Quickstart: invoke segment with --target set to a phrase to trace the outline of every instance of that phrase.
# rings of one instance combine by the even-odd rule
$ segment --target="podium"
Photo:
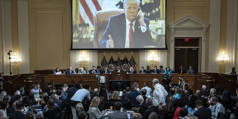
[[[109,90],[112,91],[116,90],[119,91],[123,91],[121,90],[126,89],[126,87],[130,87],[130,80],[128,78],[128,74],[127,76],[126,72],[118,72],[114,71],[116,72],[112,72],[112,76],[110,81],[109,79]]]
[[[114,71],[113,73],[112,71],[112,75],[111,80],[128,80],[128,74],[127,76],[126,72],[118,72]]]

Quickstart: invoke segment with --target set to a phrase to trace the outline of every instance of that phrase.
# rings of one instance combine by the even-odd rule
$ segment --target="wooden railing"
[[[84,84],[88,84],[91,88],[98,88],[98,81],[95,74],[72,75],[64,75],[42,74],[25,74],[23,75],[13,76],[9,77],[5,77],[4,76],[5,80],[4,86],[6,91],[11,92],[11,93],[20,88],[20,87],[25,85],[26,88],[30,89],[34,83],[40,83],[43,88],[47,86],[48,82],[52,82],[55,84],[65,84],[63,83],[71,84],[75,84],[79,82]],[[203,74],[198,75],[194,75],[182,74],[184,75],[174,74],[172,76],[172,82],[174,83],[178,83],[179,79],[179,77],[183,78],[185,82],[189,84],[193,91],[200,89],[202,85],[207,85],[208,89],[214,87],[219,91],[226,89],[230,90],[233,93],[235,93],[235,90],[238,86],[236,82],[236,76],[233,76],[221,74],[213,74],[205,73]],[[153,78],[162,79],[162,75],[158,74],[134,74],[116,73],[114,74],[105,74],[106,80],[106,85],[108,88],[109,82],[109,80],[130,80],[132,86],[133,82],[138,82],[140,87],[143,87],[144,82],[147,82],[151,87]]]

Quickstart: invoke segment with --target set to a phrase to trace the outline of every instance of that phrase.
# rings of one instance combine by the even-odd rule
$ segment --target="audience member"
[[[128,95],[129,100],[132,107],[139,107],[139,104],[136,100],[136,98],[139,94],[140,96],[140,93],[137,89],[139,86],[137,82],[136,81],[133,85],[133,89],[132,90]]]
[[[165,90],[164,86],[163,86],[160,84],[158,79],[153,79],[152,83],[153,83],[154,88],[153,95],[153,102],[154,106],[159,106],[157,105],[161,104],[165,106],[166,104],[166,102],[165,101],[168,94],[169,93]]]
[[[25,116],[22,110],[23,108],[24,107],[22,102],[17,102],[16,105],[16,111],[13,111],[10,115],[10,119],[25,119]]]
[[[214,119],[219,119],[224,118],[225,114],[225,109],[223,105],[219,102],[218,101],[217,97],[211,97],[210,102],[210,104],[209,108],[211,111],[211,118]]]
[[[193,114],[199,118],[197,119],[211,119],[211,112],[209,108],[205,107],[202,100],[196,100],[196,105],[197,111]]]
[[[83,102],[83,101],[85,97],[89,100],[91,99],[90,93],[88,89],[89,88],[88,85],[85,84],[82,89],[78,89],[74,94],[71,99],[71,101],[79,102]]]
[[[100,98],[96,96],[92,99],[88,112],[87,112],[89,115],[89,119],[100,119],[102,116],[102,114],[98,107],[98,106],[100,103]]]
[[[146,90],[146,97],[151,97],[151,94],[152,90],[145,81],[144,86],[145,87],[141,88]]]
[[[112,113],[109,113],[106,117],[109,119],[128,119],[127,113],[126,112],[120,111],[122,107],[122,103],[120,102],[115,102],[114,104],[114,108]]]

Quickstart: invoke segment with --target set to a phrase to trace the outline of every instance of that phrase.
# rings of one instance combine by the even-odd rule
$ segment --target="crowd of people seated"
[[[40,84],[35,84],[32,89],[29,90],[29,94],[24,87],[18,90],[12,95],[1,89],[0,98],[0,119],[236,119],[238,116],[238,87],[236,90],[236,95],[232,94],[227,90],[223,90],[223,92],[217,92],[215,88],[208,89],[206,85],[203,85],[200,90],[192,91],[187,83],[182,79],[180,79],[178,84],[172,83],[170,80],[169,76],[165,76],[161,79],[153,79],[152,82],[153,87],[149,87],[147,83],[142,86],[135,82],[131,87],[127,87],[122,90],[111,90],[106,88],[105,81],[100,81],[97,88],[91,89],[89,85],[80,83],[73,85],[64,84],[60,85],[56,85],[52,82],[48,83],[47,87],[41,88]]]
[[[77,68],[74,69],[71,67],[64,71],[60,70],[58,67],[54,70],[54,74],[58,75],[63,74],[71,75],[72,74],[110,74],[114,72],[124,72],[128,74],[134,74],[138,73],[143,74],[166,74],[170,75],[173,73],[183,74],[185,73],[190,74],[194,74],[194,69],[193,71],[192,65],[191,67],[190,65],[188,70],[184,70],[182,65],[181,67],[180,65],[180,69],[177,71],[172,70],[169,66],[164,69],[162,65],[158,67],[156,66],[154,66],[151,70],[150,66],[146,66],[146,70],[144,66],[141,66],[140,70],[138,72],[135,65],[131,66],[126,64],[114,66],[113,64],[108,64],[110,65],[100,66],[93,66],[87,71],[85,67]]]

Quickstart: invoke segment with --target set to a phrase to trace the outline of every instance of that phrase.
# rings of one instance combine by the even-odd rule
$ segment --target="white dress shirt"
[[[71,100],[72,101],[82,102],[86,96],[87,96],[87,97],[90,101],[91,96],[90,98],[90,92],[86,89],[82,88],[84,89],[78,89],[72,97]]]
[[[151,97],[151,93],[152,89],[150,87],[146,86],[141,89],[144,89],[146,90],[146,97]]]

